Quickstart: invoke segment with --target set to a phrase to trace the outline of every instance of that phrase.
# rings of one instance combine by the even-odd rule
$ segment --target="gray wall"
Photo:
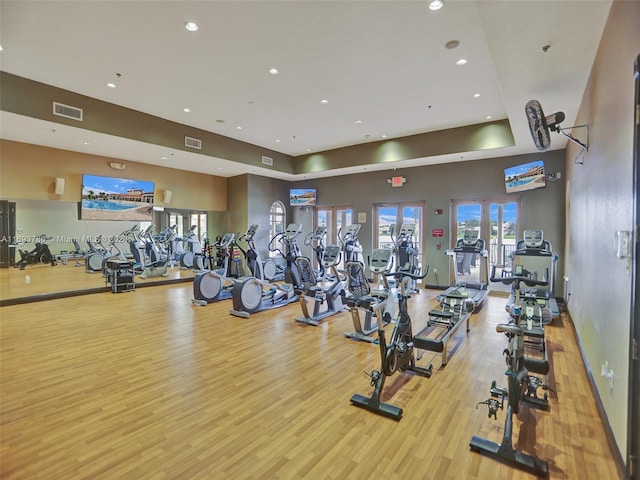
[[[640,50],[640,4],[636,2],[616,1],[612,7],[584,96],[576,124],[590,124],[590,150],[574,164],[580,149],[572,144],[567,150],[566,166],[569,182],[567,198],[566,249],[566,274],[569,279],[569,308],[586,360],[619,448],[625,459],[627,433],[630,317],[631,289],[630,262],[615,257],[615,233],[619,230],[634,231],[632,212],[634,197],[632,180],[633,170],[633,139],[634,101],[633,63]],[[606,362],[614,374],[614,386],[601,376],[601,366]],[[574,135],[586,138],[584,131],[575,130]]]
[[[425,244],[423,248],[425,263],[430,265],[430,272],[426,280],[427,285],[437,285],[433,270],[437,268],[440,285],[447,284],[442,280],[448,278],[440,273],[449,271],[448,257],[443,252],[450,244],[450,205],[452,200],[505,196],[504,168],[543,159],[547,172],[561,172],[561,180],[547,183],[546,188],[537,190],[507,195],[515,200],[520,198],[521,204],[519,237],[523,229],[539,228],[544,230],[545,235],[562,260],[564,253],[564,241],[565,155],[564,150],[534,154],[428,166],[367,173],[319,179],[313,181],[297,182],[294,187],[316,187],[318,191],[318,202],[320,206],[349,205],[353,207],[354,213],[367,212],[367,222],[362,227],[359,237],[366,256],[373,248],[373,220],[372,215],[374,203],[420,201],[426,201]],[[292,211],[294,220],[309,226],[305,231],[310,231],[310,213],[302,211]],[[555,295],[563,296],[563,265],[559,261]],[[392,176],[405,176],[407,180],[403,188],[394,188],[386,181]],[[445,238],[431,237],[433,228],[444,228]],[[435,209],[443,209],[443,215],[435,215]],[[442,242],[442,248],[437,250],[436,242]]]

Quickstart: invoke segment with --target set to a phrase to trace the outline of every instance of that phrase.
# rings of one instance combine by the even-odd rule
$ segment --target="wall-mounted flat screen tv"
[[[111,220],[134,221],[151,221],[153,216],[154,190],[155,186],[154,182],[83,174],[80,216],[81,220]]]
[[[505,176],[506,193],[514,193],[546,187],[546,181],[544,164],[542,160],[538,160],[533,162],[508,168],[504,170]]]
[[[290,206],[315,206],[317,199],[317,193],[315,188],[302,188],[300,189],[290,189]]]

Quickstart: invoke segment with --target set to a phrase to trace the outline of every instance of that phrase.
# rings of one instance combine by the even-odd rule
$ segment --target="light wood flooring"
[[[1,414],[0,477],[4,479],[408,479],[529,479],[535,477],[468,450],[473,434],[500,442],[504,425],[504,411],[498,412],[498,420],[488,419],[486,406],[475,405],[487,399],[492,379],[505,386],[504,336],[495,332],[495,325],[505,320],[504,298],[490,297],[482,310],[472,316],[468,335],[462,328],[451,345],[449,363],[442,369],[439,354],[425,353],[419,363],[435,365],[431,379],[400,373],[388,379],[382,399],[405,409],[399,423],[350,405],[349,398],[355,393],[370,394],[369,378],[362,372],[380,368],[378,346],[346,339],[342,333],[353,328],[348,312],[331,317],[318,327],[300,325],[293,320],[301,312],[297,303],[242,319],[228,315],[231,300],[201,307],[191,306],[191,283],[147,288],[120,294],[103,293],[0,308]],[[560,318],[547,328],[551,364],[549,412],[524,407],[514,422],[513,441],[518,448],[548,460],[551,479],[614,479],[619,478],[568,318]],[[424,290],[409,301],[416,328],[425,324],[426,312],[435,305],[435,291]]]

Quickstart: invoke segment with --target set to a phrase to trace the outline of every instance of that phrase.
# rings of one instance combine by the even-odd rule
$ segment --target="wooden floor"
[[[383,400],[405,408],[401,422],[380,417],[349,404],[352,393],[370,394],[369,378],[363,373],[379,367],[378,346],[348,340],[342,333],[353,328],[348,312],[331,317],[318,327],[300,325],[293,320],[301,314],[298,303],[242,319],[228,315],[230,300],[203,307],[191,306],[191,283],[141,289],[121,294],[104,293],[1,308],[1,416],[0,477],[4,479],[411,479],[528,479],[533,477],[468,450],[473,434],[500,442],[504,424],[504,411],[498,412],[498,420],[488,419],[486,406],[475,406],[488,397],[492,379],[505,386],[504,337],[495,331],[495,325],[505,320],[504,298],[490,297],[483,309],[472,317],[468,335],[461,328],[446,367],[441,368],[439,355],[427,353],[419,363],[434,363],[431,379],[399,373],[388,379]],[[552,369],[549,379],[551,409],[547,412],[524,407],[514,423],[515,446],[549,461],[550,479],[619,479],[568,318],[561,318],[547,328]],[[409,301],[416,327],[424,324],[427,311],[435,304],[435,291],[424,290]]]

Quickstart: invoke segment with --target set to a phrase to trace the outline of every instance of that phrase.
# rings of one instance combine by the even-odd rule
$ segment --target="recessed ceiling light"
[[[311,152],[311,149],[306,149],[307,152]]]
[[[445,48],[449,49],[453,49],[458,47],[459,45],[459,41],[455,40],[451,40],[445,44]]]
[[[237,126],[236,128],[237,130],[241,130],[244,128],[241,126]]]
[[[360,120],[355,121],[356,124],[362,124],[362,121]]]
[[[434,11],[438,10],[442,8],[444,4],[444,1],[442,0],[432,0],[429,4],[429,9]]]
[[[280,141],[280,139],[276,139],[276,143],[279,143]]]
[[[183,108],[183,112],[188,113],[192,112],[191,111],[191,109],[187,107],[188,108]]]
[[[116,88],[116,85],[114,83],[110,82],[108,84],[107,82],[107,87],[112,88]]]
[[[279,74],[279,70],[276,68],[271,68],[269,71],[269,73],[273,75],[277,75]]]
[[[0,44],[0,51],[3,51],[3,48]]]
[[[195,22],[188,22],[185,24],[185,28],[189,31],[193,32],[197,31],[199,27],[198,26]]]
[[[328,100],[324,99],[323,99],[319,102],[322,104],[328,104]]]
[[[162,156],[161,159],[164,160],[168,160],[168,157],[164,156]]]
[[[384,134],[380,137],[383,138],[387,138],[387,136],[388,135]]]
[[[457,65],[461,66],[466,64],[467,62],[467,60],[463,58],[461,59],[460,59],[456,62],[456,66]]]
[[[486,118],[488,120],[494,118],[490,115],[487,115]]]
[[[475,98],[479,98],[481,95],[478,93],[476,93],[472,96]]]
[[[87,141],[83,142],[84,145],[91,145],[91,143]]]
[[[216,123],[225,123],[225,120],[223,119],[218,119],[217,118]]]

